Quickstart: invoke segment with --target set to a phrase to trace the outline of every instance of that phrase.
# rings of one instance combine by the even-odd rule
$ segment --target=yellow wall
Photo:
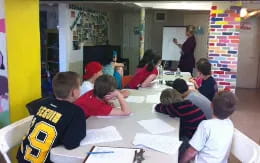
[[[39,0],[5,0],[6,22],[7,44],[8,70],[9,92],[11,122],[18,120],[28,115],[28,112],[25,106],[25,104],[32,100],[41,96],[40,66],[40,41],[39,18]]]

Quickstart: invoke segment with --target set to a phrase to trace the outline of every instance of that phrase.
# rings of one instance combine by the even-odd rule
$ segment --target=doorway
[[[260,37],[260,18],[258,17],[252,17],[241,22],[240,41],[239,49],[239,53],[237,69],[238,69],[237,74],[237,87],[242,88],[259,88],[259,84],[260,74],[259,70],[260,66],[259,67],[260,61],[260,51],[259,47]]]

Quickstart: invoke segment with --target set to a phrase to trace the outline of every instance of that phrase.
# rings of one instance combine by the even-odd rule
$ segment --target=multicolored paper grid
[[[212,65],[212,75],[216,80],[218,84],[219,89],[229,88],[233,91],[235,90],[236,86],[237,65],[238,51],[240,39],[240,17],[239,13],[241,8],[237,6],[233,6],[228,10],[224,10],[226,11],[220,9],[216,6],[212,6],[209,23],[210,21],[209,27],[208,56],[210,61]]]

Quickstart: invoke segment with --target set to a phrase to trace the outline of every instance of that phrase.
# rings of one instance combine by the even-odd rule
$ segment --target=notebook
[[[87,156],[85,160],[84,159],[84,163],[133,163],[136,155],[135,152],[135,151],[140,152],[141,149],[139,148],[129,148],[117,147],[99,146],[93,146],[91,150],[87,153]]]

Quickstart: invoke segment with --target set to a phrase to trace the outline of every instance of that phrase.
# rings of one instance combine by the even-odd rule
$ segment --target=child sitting
[[[190,146],[186,151],[181,158],[180,163],[186,163],[195,158],[195,162],[207,162],[211,163],[216,162],[227,163],[230,151],[232,140],[234,127],[232,122],[229,117],[235,110],[236,101],[237,101],[235,96],[232,92],[226,91],[222,91],[217,94],[213,99],[212,106],[214,114],[214,118],[209,120],[202,121],[198,127],[197,131],[195,133],[192,138],[189,142]]]
[[[203,80],[201,85],[200,88],[194,80],[192,80],[190,81],[194,83],[196,90],[197,88],[199,92],[206,97],[207,97],[211,102],[215,94],[218,90],[216,81],[215,80],[211,75],[211,64],[208,62],[203,62],[199,64],[198,63],[197,68],[199,73]]]
[[[103,74],[102,67],[102,65],[98,62],[89,62],[85,67],[85,73],[83,77],[84,80],[81,86],[81,87],[80,91],[81,89],[80,95],[82,95],[91,90],[94,88],[94,83],[97,78]]]
[[[171,86],[175,89],[180,93],[181,93],[183,98],[187,100],[190,100],[193,104],[197,106],[202,110],[205,115],[207,119],[211,119],[212,117],[212,111],[213,113],[211,106],[211,102],[203,95],[197,91],[195,90],[189,89],[187,84],[185,80],[179,78],[175,80]]]
[[[152,84],[151,82],[157,77],[158,73],[158,69],[157,69],[161,62],[161,57],[157,55],[155,55],[149,63],[141,69],[134,75],[132,79],[128,84],[128,88],[132,89],[136,89],[140,87],[148,87],[152,86]]]
[[[79,98],[75,103],[76,104],[82,108],[84,112],[86,117],[92,116],[96,116],[117,115],[129,115],[131,112],[122,94],[117,90],[116,89],[116,82],[114,78],[112,76],[108,75],[103,75],[96,79],[94,86],[94,89],[88,92]],[[121,109],[116,108],[108,101],[115,98],[118,99]]]
[[[192,78],[196,83],[199,89],[200,86],[201,87],[203,79],[200,75],[196,76],[198,77]],[[196,66],[197,67],[199,67],[197,66],[206,62],[209,62],[208,59],[204,58],[201,58],[197,61]]]
[[[137,73],[144,67],[154,58],[155,54],[153,51],[154,50],[149,49],[147,50],[146,50],[141,60],[140,60],[136,69],[136,72],[134,73]]]
[[[197,128],[197,127],[201,121],[206,119],[205,115],[204,114],[201,110],[201,109],[194,105],[188,100],[184,100],[181,95],[177,90],[173,89],[166,89],[161,93],[160,100],[161,103],[156,105],[155,110],[158,112],[170,115],[172,117],[180,117],[180,127],[179,134],[180,140],[189,139],[192,137]]]
[[[104,55],[106,56],[104,57],[102,63],[104,67],[103,68],[103,73],[109,75],[114,76],[116,80],[117,84],[117,88],[120,89],[122,89],[122,85],[123,71],[124,64],[122,63],[118,63],[117,60],[117,52],[115,51],[113,51],[113,56],[108,55]]]
[[[68,149],[72,149],[77,147],[80,145],[80,141],[85,137],[86,133],[86,121],[84,116],[84,112],[79,107],[72,103],[79,97],[80,93],[80,80],[79,75],[73,72],[60,72],[55,75],[53,79],[53,87],[54,93],[56,97],[46,103],[45,102],[40,106],[38,111],[32,120],[28,134],[24,138],[19,149],[17,154],[17,158],[19,163],[39,162],[50,162],[50,158],[49,153],[51,148],[55,147],[59,145],[64,145]]]

